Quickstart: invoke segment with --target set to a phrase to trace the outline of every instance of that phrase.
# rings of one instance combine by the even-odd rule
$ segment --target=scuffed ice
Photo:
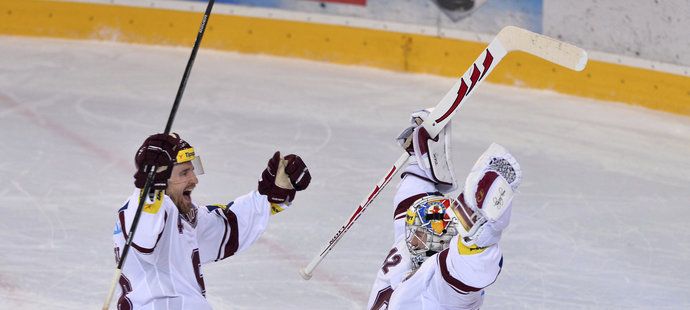
[[[373,280],[392,242],[392,193],[397,181],[391,183],[315,272],[312,281],[302,281],[297,272],[335,232],[401,152],[393,138],[407,125],[409,113],[435,104],[454,83],[452,79],[290,59],[216,52],[201,48],[173,128],[194,145],[203,160],[206,171],[192,197],[199,203],[224,203],[255,188],[262,169],[275,150],[302,155],[314,175],[310,190],[299,193],[292,208],[273,217],[261,241],[248,251],[204,268],[207,296],[215,309],[363,309]],[[457,115],[454,124],[453,158],[459,179],[463,179],[476,159],[494,141],[504,146],[519,160],[525,177],[514,202],[511,225],[503,236],[504,268],[497,282],[486,293],[484,309],[567,309],[690,308],[690,225],[690,119],[615,103],[608,103],[538,91],[483,84]],[[0,37],[0,236],[0,309],[95,309],[101,305],[114,269],[111,235],[116,212],[131,191],[134,153],[147,134],[163,131],[190,49],[103,43]]]

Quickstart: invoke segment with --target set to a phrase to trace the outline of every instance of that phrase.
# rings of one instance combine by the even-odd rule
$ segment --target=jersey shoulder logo
[[[213,211],[217,209],[222,209],[220,210],[225,211],[228,207],[227,205],[221,204],[214,204],[210,205],[207,205],[206,207],[209,211]]]
[[[113,233],[113,235],[116,235],[122,232],[121,228],[119,223],[116,222]]]

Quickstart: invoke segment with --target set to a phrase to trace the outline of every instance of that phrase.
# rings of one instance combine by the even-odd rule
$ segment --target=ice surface
[[[279,58],[200,50],[174,128],[198,149],[207,170],[193,196],[198,203],[223,203],[253,189],[266,161],[276,149],[301,154],[315,177],[309,190],[299,194],[293,208],[272,218],[269,229],[253,249],[204,268],[208,299],[216,309],[364,309],[371,283],[392,242],[392,195],[396,180],[389,186],[320,266],[311,281],[303,281],[297,273],[340,226],[367,192],[401,153],[393,139],[406,125],[410,111],[435,105],[453,83],[452,79]],[[485,148],[495,141],[510,149],[523,166],[525,179],[515,202],[512,224],[502,240],[506,264],[497,282],[487,290],[484,309],[690,308],[690,118],[628,106],[485,83],[457,115],[454,127],[454,163],[462,179]],[[0,309],[95,309],[101,305],[114,269],[111,235],[116,211],[131,191],[134,152],[147,135],[163,130],[190,49],[104,43],[0,37],[0,181]]]

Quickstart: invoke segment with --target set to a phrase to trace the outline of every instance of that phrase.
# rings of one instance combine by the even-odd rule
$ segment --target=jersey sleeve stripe
[[[478,288],[467,285],[458,279],[454,278],[450,273],[448,269],[447,262],[447,258],[449,249],[446,249],[438,254],[438,264],[440,268],[441,274],[445,282],[447,283],[457,292],[464,295],[468,294],[470,292],[475,292],[480,290],[483,288]]]
[[[219,246],[216,261],[220,260],[224,258],[222,255],[224,252],[223,250],[225,246],[228,235],[229,224],[228,220],[224,214],[217,207],[214,210],[220,217],[223,221],[225,225],[224,226],[224,232],[223,237]]]
[[[163,230],[159,234],[157,238],[156,242],[152,248],[148,248],[137,245],[134,241],[131,242],[131,246],[141,253],[146,254],[151,254],[154,250],[161,238],[165,229],[165,226],[167,222],[168,215],[166,210],[164,217]],[[119,219],[123,234],[125,240],[128,240],[128,236],[127,232],[125,219],[124,210],[119,212]]]
[[[225,211],[226,218],[227,218],[230,230],[230,238],[225,246],[225,249],[223,259],[233,255],[237,252],[239,245],[239,233],[237,216],[228,207]]]
[[[411,196],[401,201],[396,208],[394,212],[394,219],[398,219],[403,218],[406,214],[406,212],[412,204],[421,198],[428,196],[435,195],[441,196],[443,194],[439,192],[425,192],[427,193],[422,193]]]
[[[419,199],[423,197],[427,196],[427,193],[422,193],[420,194],[414,195],[407,198],[401,201],[396,208],[394,212],[394,219],[403,218],[406,214],[406,212],[413,203]]]

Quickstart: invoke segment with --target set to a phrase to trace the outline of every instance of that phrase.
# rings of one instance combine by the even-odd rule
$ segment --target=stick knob
[[[312,274],[311,273],[307,273],[304,268],[300,268],[299,273],[304,280],[310,280],[312,276]]]

